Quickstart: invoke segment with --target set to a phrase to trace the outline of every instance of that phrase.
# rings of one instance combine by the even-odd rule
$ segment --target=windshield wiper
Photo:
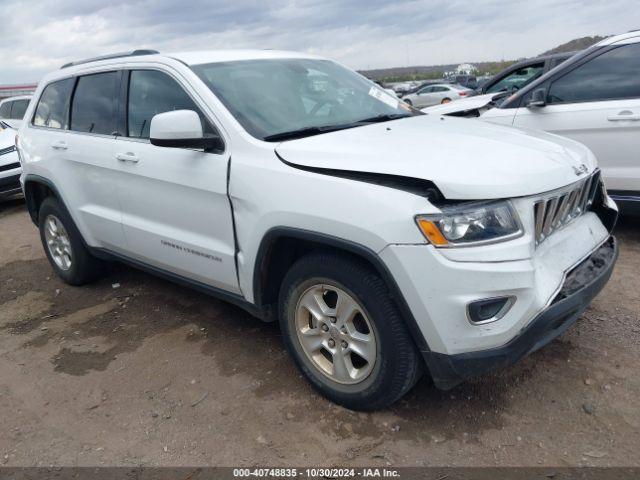
[[[296,130],[289,131],[268,135],[262,138],[265,141],[279,141],[296,139],[344,129],[353,127],[358,125],[346,124],[348,125],[333,125],[321,126],[307,127]]]
[[[349,123],[345,124],[307,127],[296,130],[289,131],[268,135],[262,138],[265,141],[280,141],[296,139],[341,130],[358,127],[369,124],[382,122],[413,116],[412,114],[402,113],[397,114],[383,114]]]
[[[394,114],[383,114],[372,117],[366,118],[353,123],[355,124],[378,123],[413,116],[420,114],[403,113],[396,113]],[[421,112],[421,114],[425,114]]]

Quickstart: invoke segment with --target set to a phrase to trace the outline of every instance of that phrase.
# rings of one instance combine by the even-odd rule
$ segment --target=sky
[[[392,1],[370,0],[193,0],[0,0],[0,84],[36,82],[46,73],[69,61],[110,53],[150,47],[163,52],[194,50],[240,48],[268,48],[303,51],[335,59],[354,69],[443,64],[520,58],[534,56],[569,40],[583,36],[616,34],[640,28],[640,17],[637,0],[540,0],[518,1],[474,0],[402,0]]]

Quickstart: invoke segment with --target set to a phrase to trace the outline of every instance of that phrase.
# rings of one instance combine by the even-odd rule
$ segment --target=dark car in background
[[[577,52],[567,52],[557,54],[547,55],[521,61],[507,68],[494,76],[476,89],[477,94],[479,95],[503,92],[512,92],[522,88],[574,55]]]

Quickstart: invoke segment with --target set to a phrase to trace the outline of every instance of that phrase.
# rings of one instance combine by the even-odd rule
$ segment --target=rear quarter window
[[[71,78],[55,82],[46,86],[38,102],[32,124],[36,126],[59,129],[63,129],[67,127],[67,122],[70,98],[75,79]]]

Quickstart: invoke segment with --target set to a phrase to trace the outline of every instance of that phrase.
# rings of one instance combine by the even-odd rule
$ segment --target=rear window
[[[109,135],[114,135],[116,131],[117,119],[117,93],[119,86],[120,72],[108,72],[79,77],[73,99],[71,110],[70,129],[79,132]]]
[[[33,125],[37,126],[60,129],[66,128],[70,98],[75,79],[71,78],[49,84],[44,90],[38,104],[33,120]]]

